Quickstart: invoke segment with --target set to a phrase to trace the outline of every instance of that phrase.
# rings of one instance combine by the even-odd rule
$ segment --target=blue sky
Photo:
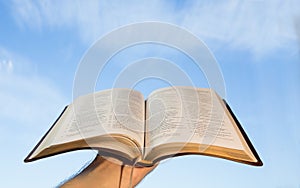
[[[207,1],[157,1],[100,1],[73,1],[0,1],[0,140],[2,168],[0,173],[3,187],[53,187],[76,172],[88,161],[94,157],[94,151],[78,151],[57,156],[27,164],[22,163],[24,158],[50,126],[60,113],[64,106],[72,102],[73,82],[78,65],[83,55],[96,40],[110,31],[127,24],[146,21],[158,21],[172,23],[184,28],[203,40],[213,53],[222,71],[226,87],[226,99],[242,124],[264,162],[264,166],[259,168],[205,156],[194,156],[182,157],[165,161],[138,186],[141,187],[233,187],[300,188],[300,128],[298,119],[300,112],[300,8],[299,1],[218,1],[214,3]],[[198,87],[207,86],[204,75],[194,70],[192,65],[183,62],[188,61],[186,57],[170,50],[171,54],[166,55],[158,52],[164,47],[143,45],[139,48],[128,49],[114,59],[104,72],[96,89],[108,88],[112,85],[113,77],[129,63],[140,58],[151,56],[162,57],[174,62],[188,73]],[[153,89],[167,85],[157,80],[149,80],[139,83],[138,87],[146,96]]]

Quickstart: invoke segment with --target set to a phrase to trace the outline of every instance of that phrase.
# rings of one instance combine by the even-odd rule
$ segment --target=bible
[[[67,152],[82,149],[96,149],[100,155],[117,158],[128,164],[138,164],[144,166],[150,166],[164,159],[177,156],[196,154],[216,157],[256,166],[263,166],[262,162],[242,127],[227,103],[213,89],[178,86],[159,89],[151,93],[145,101],[143,94],[138,91],[131,89],[113,88],[78,97],[66,107],[52,126],[29,154],[24,161],[29,162],[43,158]]]

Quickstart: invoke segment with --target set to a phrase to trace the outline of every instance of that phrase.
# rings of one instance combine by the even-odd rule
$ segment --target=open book
[[[129,89],[110,89],[79,97],[71,104],[66,107],[50,129],[24,161],[28,162],[65,152],[82,149],[97,149],[100,154],[117,158],[127,163],[148,166],[152,165],[163,159],[175,156],[193,154],[197,154],[217,157],[257,166],[262,166],[262,162],[243,129],[226,102],[219,97],[218,94],[211,89],[187,87],[171,87],[157,90],[151,93],[146,101],[140,92]]]

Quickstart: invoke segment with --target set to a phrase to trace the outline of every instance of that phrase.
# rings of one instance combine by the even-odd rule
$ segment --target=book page
[[[241,140],[224,110],[224,107],[217,95],[213,90],[207,89],[198,89],[190,87],[175,87],[171,88],[165,88],[152,93],[147,100],[146,114],[147,122],[147,134],[146,141],[147,151],[149,151],[153,148],[162,144],[173,143],[197,143],[205,145],[212,145],[243,150],[243,146]]]
[[[59,130],[56,131],[55,138],[53,138],[53,143],[56,144],[82,139],[89,138],[101,135],[116,134],[126,135],[140,145],[143,145],[144,135],[144,102],[143,95],[139,92],[128,89],[113,89],[99,92],[81,97],[75,100],[68,108],[65,116],[58,121]]]

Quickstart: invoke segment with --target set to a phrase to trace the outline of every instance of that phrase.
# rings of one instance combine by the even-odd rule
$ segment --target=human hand
[[[75,187],[73,188],[79,187],[89,187],[94,188],[92,187],[111,188],[127,188],[136,186],[145,176],[153,170],[157,166],[149,167],[133,167],[128,165],[124,165],[119,161],[115,159],[111,158],[106,159],[98,155],[91,164],[80,173],[72,179],[68,181],[61,186],[62,188]]]

